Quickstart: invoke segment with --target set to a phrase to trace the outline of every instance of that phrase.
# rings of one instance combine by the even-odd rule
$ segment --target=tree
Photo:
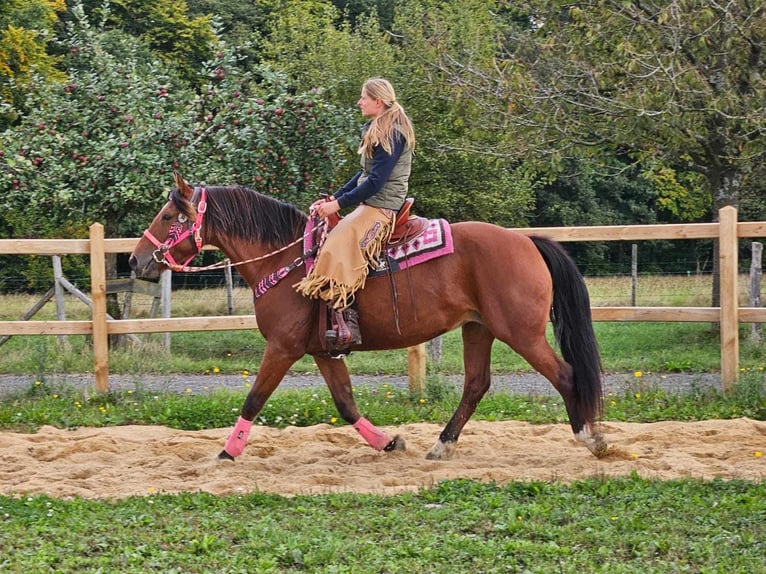
[[[261,67],[257,83],[237,66],[237,54],[222,47],[200,71],[200,92],[188,88],[172,70],[128,35],[92,28],[81,12],[79,23],[66,39],[71,48],[67,57],[68,79],[63,85],[34,85],[30,110],[17,125],[0,133],[0,226],[13,235],[25,237],[84,237],[91,222],[103,222],[107,236],[138,236],[165,199],[173,168],[179,170],[193,182],[223,185],[244,184],[307,208],[320,191],[329,190],[343,155],[337,152],[352,128],[352,116],[323,101],[319,92],[300,93],[279,75]]]
[[[527,225],[533,213],[535,192],[539,185],[535,172],[527,167],[521,154],[497,153],[509,136],[506,132],[492,129],[485,102],[465,96],[461,84],[453,82],[454,76],[437,64],[446,54],[462,54],[465,58],[461,65],[482,69],[491,67],[495,57],[498,26],[493,15],[494,2],[483,0],[442,1],[436,0],[413,0],[402,5],[395,15],[395,28],[391,34],[398,52],[394,69],[396,81],[406,90],[408,107],[412,112],[418,131],[420,151],[416,156],[412,181],[421,204],[429,215],[445,217],[453,221],[480,220],[513,227]]]
[[[54,28],[58,21],[58,13],[65,9],[64,0],[6,0],[0,7],[0,102],[10,103],[13,108],[22,110],[26,99],[26,89],[36,76],[47,81],[61,81],[64,75],[56,68],[57,58],[48,52],[48,47]],[[16,119],[17,115],[7,109],[0,111],[0,129]]]
[[[341,3],[318,0],[307,2],[286,0],[270,20],[263,43],[263,58],[305,89],[317,86],[338,106],[353,109],[363,81],[372,76],[384,76],[391,80],[397,90],[397,97],[415,122],[417,145],[410,184],[416,199],[416,210],[421,214],[453,220],[479,219],[505,225],[524,225],[531,211],[534,183],[516,160],[479,153],[462,145],[464,137],[486,138],[486,146],[492,147],[493,132],[475,129],[464,117],[468,114],[478,115],[480,110],[470,102],[455,99],[443,83],[446,79],[427,63],[445,46],[466,45],[491,58],[495,46],[479,7],[486,7],[488,2],[404,2],[393,15],[393,25],[390,29],[373,14],[372,4],[354,3],[353,23],[342,18],[335,7]],[[424,17],[436,23],[445,32],[438,43],[424,41],[421,28]],[[349,161],[354,156],[359,137],[355,130],[349,133]]]
[[[117,30],[135,37],[145,46],[152,50],[157,57],[176,68],[187,81],[193,80],[198,69],[215,53],[217,42],[211,14],[190,16],[186,0],[111,0],[106,3],[101,0],[81,0],[84,11],[89,20],[105,30]]]
[[[766,94],[764,48],[766,33],[766,6],[746,0],[715,2],[704,0],[674,0],[665,2],[601,0],[589,3],[528,1],[525,25],[506,25],[497,45],[497,55],[491,66],[479,65],[454,53],[442,54],[436,65],[450,75],[460,91],[493,111],[491,127],[498,132],[510,130],[523,141],[524,148],[557,170],[565,159],[618,153],[656,169],[663,167],[700,174],[704,187],[693,192],[710,194],[714,218],[723,205],[739,205],[742,188],[766,156]],[[718,294],[714,286],[714,305]]]
[[[526,121],[554,155],[575,148],[597,148],[608,142],[611,147],[631,153],[636,159],[658,161],[701,173],[709,184],[715,210],[726,205],[737,205],[744,179],[766,155],[766,110],[762,104],[766,98],[764,43],[766,36],[766,8],[741,0],[722,3],[695,0],[663,2],[623,2],[603,1],[567,9],[562,2],[538,3],[538,7],[553,5],[553,9],[535,14],[539,26],[523,32],[505,44],[507,50],[501,74],[495,78],[512,86],[521,79],[533,82],[526,90],[505,90],[503,117],[512,122]]]
[[[372,16],[379,22],[382,29],[387,30],[392,29],[395,10],[395,0],[333,0],[333,4],[343,15],[344,21],[348,22],[352,28],[364,21],[367,17]]]

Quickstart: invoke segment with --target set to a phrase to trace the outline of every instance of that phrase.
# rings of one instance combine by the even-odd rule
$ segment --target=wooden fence
[[[738,238],[766,238],[766,222],[738,222],[736,208],[726,207],[719,212],[719,223],[582,227],[572,228],[522,228],[514,231],[544,235],[558,241],[619,241],[697,239],[718,239],[720,247],[720,307],[593,307],[593,321],[698,322],[718,322],[721,328],[721,377],[725,390],[736,382],[739,371],[739,323],[766,323],[766,309],[755,307],[738,307]],[[52,255],[73,254],[90,255],[92,319],[76,321],[0,321],[0,335],[91,335],[93,343],[95,386],[98,391],[108,391],[108,335],[189,331],[257,329],[255,316],[231,316],[109,320],[106,311],[105,253],[131,253],[139,239],[105,239],[102,224],[92,224],[89,240],[0,239],[0,254],[33,255]],[[410,377],[421,379],[425,373],[425,357],[424,346],[409,349]]]

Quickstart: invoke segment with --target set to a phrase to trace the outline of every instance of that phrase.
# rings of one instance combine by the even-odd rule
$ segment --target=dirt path
[[[192,375],[183,374],[179,375],[113,375],[109,377],[110,387],[115,390],[132,390],[139,389],[174,392],[199,393],[225,388],[245,391],[254,380],[253,375],[245,377],[238,374]],[[604,376],[604,392],[619,394],[635,389],[660,388],[670,392],[686,392],[695,387],[721,389],[720,375],[715,373],[643,373],[637,378],[634,373],[615,373]],[[493,374],[491,391],[539,395],[556,394],[555,390],[547,380],[535,373]],[[405,388],[409,385],[408,376],[386,375],[351,375],[354,386],[379,386],[385,384]],[[13,375],[1,374],[0,379],[0,397],[28,389],[40,378],[33,375]],[[90,374],[49,374],[44,377],[45,382],[52,385],[67,385],[77,387],[94,387],[94,377]],[[299,388],[325,386],[320,375],[302,374],[291,374],[282,381],[280,388]],[[458,387],[462,387],[462,375],[446,375],[443,380]]]
[[[575,443],[567,425],[532,425],[521,422],[468,422],[454,460],[444,462],[426,461],[424,456],[437,437],[441,427],[433,424],[416,424],[385,428],[391,435],[401,433],[408,446],[406,453],[378,453],[366,446],[350,426],[319,425],[303,428],[254,428],[244,454],[233,463],[214,460],[230,430],[180,431],[157,426],[131,426],[81,429],[70,431],[45,426],[36,434],[0,433],[0,494],[46,494],[56,497],[80,496],[85,498],[106,499],[187,491],[203,491],[219,495],[257,491],[290,495],[341,492],[392,494],[430,486],[442,480],[463,478],[502,483],[518,480],[573,480],[596,476],[625,476],[635,471],[641,476],[664,479],[683,478],[764,480],[766,476],[766,454],[766,422],[746,419],[693,422],[629,423],[603,423],[603,430],[610,444],[610,455],[597,460],[582,446]]]

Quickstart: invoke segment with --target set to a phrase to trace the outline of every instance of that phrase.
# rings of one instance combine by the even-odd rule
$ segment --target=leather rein
[[[153,257],[156,262],[164,265],[176,272],[199,272],[219,269],[231,266],[237,266],[266,259],[283,252],[297,244],[305,241],[306,237],[325,225],[324,221],[294,241],[276,250],[257,257],[233,263],[228,258],[207,266],[199,267],[187,265],[201,252],[204,243],[201,233],[205,213],[207,209],[206,192],[205,187],[195,188],[195,197],[199,189],[199,201],[196,207],[197,214],[193,222],[188,226],[188,218],[183,214],[179,214],[176,222],[172,224],[166,240],[161,243],[147,228],[142,234],[157,248],[153,253]],[[259,282],[254,295],[256,299],[294,270],[316,254],[319,244],[315,243],[313,247],[296,258],[292,262],[267,276]],[[191,241],[195,251],[182,263],[178,263],[169,251],[188,238]]]

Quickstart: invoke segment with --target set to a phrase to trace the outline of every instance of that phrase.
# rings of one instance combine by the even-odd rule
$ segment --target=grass
[[[595,572],[624,573],[706,572],[763,573],[763,554],[766,549],[766,507],[763,503],[763,483],[743,481],[647,480],[634,475],[626,478],[596,478],[565,484],[554,482],[517,482],[502,486],[462,480],[444,482],[418,492],[389,496],[346,494],[288,497],[257,493],[219,497],[203,493],[158,494],[108,501],[18,495],[0,496],[0,572],[233,573],[322,573]],[[191,395],[126,391],[94,396],[68,387],[53,388],[40,382],[0,403],[0,429],[31,430],[44,423],[67,427],[142,423],[193,429],[229,426],[240,408],[241,393],[225,390]],[[640,388],[606,398],[606,419],[631,421],[688,420],[745,416],[766,420],[766,384],[762,373],[745,373],[736,389],[725,395],[709,389],[694,389],[688,394],[672,394]],[[359,389],[356,400],[371,419],[382,425],[421,421],[445,422],[457,402],[456,391],[437,377],[430,377],[424,396],[412,396],[407,390],[391,387]],[[323,390],[277,390],[257,422],[269,426],[339,424],[329,394]],[[542,423],[566,420],[559,398],[493,394],[484,398],[474,418],[489,420],[520,419]]]
[[[678,480],[664,481],[631,478],[596,478],[565,484],[554,482],[518,482],[502,486],[460,480],[444,482],[418,492],[391,496],[344,494],[290,498],[259,493],[220,497],[203,493],[159,494],[109,501],[97,501],[22,495],[0,496],[0,572],[240,573],[450,573],[465,572],[754,573],[765,572],[766,520],[762,482]],[[93,367],[86,342],[72,336],[64,347],[54,337],[15,337],[2,348],[0,372],[39,375],[35,384],[0,401],[0,429],[29,432],[47,423],[65,428],[127,424],[161,424],[186,430],[230,426],[241,406],[243,391],[220,390],[193,394],[156,393],[140,390],[95,394],[63,384],[49,385],[45,374],[89,372]],[[639,384],[624,394],[606,396],[605,419],[619,421],[695,420],[740,417],[766,420],[766,386],[763,349],[746,343],[741,346],[743,371],[739,385],[726,395],[704,387],[682,394],[671,394]],[[705,324],[600,323],[596,327],[606,368],[611,371],[715,371],[718,367],[718,339]],[[174,333],[171,355],[150,344],[139,351],[115,350],[110,353],[110,372],[237,373],[256,370],[264,344],[256,332]],[[460,372],[460,337],[454,333],[444,338],[442,363],[431,363],[425,395],[415,397],[406,390],[388,386],[354,389],[357,402],[368,417],[381,426],[423,421],[445,423],[457,404],[456,392],[441,375]],[[256,423],[280,427],[288,425],[341,424],[327,390],[277,390]],[[494,393],[482,400],[474,418],[486,420],[525,420],[535,423],[563,422],[567,419],[559,398]],[[406,352],[352,354],[349,361],[352,372],[403,374],[407,369]],[[513,353],[496,344],[493,366],[497,372],[519,371],[527,368]],[[209,314],[210,297],[193,297],[187,308],[177,295],[174,314]],[[622,296],[621,287],[605,280],[602,285],[604,305],[622,305],[606,298]],[[6,307],[0,319],[17,317],[33,303],[28,298]],[[297,363],[296,371],[316,372],[310,360]]]
[[[720,341],[718,333],[709,323],[687,323],[599,322],[594,325],[601,350],[604,367],[607,372],[717,372],[720,368]],[[160,373],[158,374],[256,371],[266,343],[258,331],[177,332],[172,335],[172,349],[169,354],[161,345],[159,335],[146,336],[140,350],[128,345],[110,350],[109,371],[116,374]],[[0,348],[0,373],[13,374],[78,373],[91,372],[93,368],[92,352],[85,337],[69,336],[64,344],[54,336],[16,336]],[[637,301],[638,306],[660,306],[665,305],[704,306],[709,304],[710,276],[689,275],[666,277],[641,277],[638,282]],[[180,290],[173,293],[172,313],[174,317],[219,315],[226,314],[227,297],[225,289],[208,289],[200,297],[200,291]],[[351,371],[356,374],[401,374],[407,372],[407,353],[403,350],[353,354],[348,361]],[[630,305],[630,277],[588,278],[592,303],[596,306],[615,306]],[[462,373],[461,340],[459,330],[443,336],[443,357],[440,363],[428,365],[433,374]],[[750,325],[741,325],[740,365],[747,370],[756,370],[766,365],[766,347],[758,342],[752,343],[749,337]],[[499,373],[530,371],[529,365],[502,343],[496,343],[493,349],[492,369]],[[3,295],[0,307],[0,320],[16,320],[38,300],[35,295]],[[236,314],[252,313],[250,289],[239,288],[234,290],[234,307]],[[68,319],[86,319],[89,314],[88,308],[72,297],[66,297],[66,314]],[[147,316],[151,301],[149,297],[133,294],[133,317]],[[316,367],[310,357],[304,357],[291,368],[295,373],[317,373]],[[41,319],[55,319],[55,305],[50,301],[35,317]],[[741,293],[742,304],[746,306],[746,295]]]
[[[595,323],[595,329],[606,372],[716,372],[720,370],[720,347],[718,334],[712,332],[709,324],[675,323]],[[160,374],[221,372],[228,374],[257,371],[266,344],[258,331],[181,332],[173,334],[171,352],[166,352],[158,342],[149,342],[138,349],[130,347],[110,350],[109,371],[115,374],[155,373]],[[70,336],[63,346],[54,336],[13,337],[0,350],[0,373],[7,374],[85,373],[93,371],[93,360],[90,347],[84,337]],[[405,374],[408,368],[406,350],[353,353],[347,360],[351,372],[358,375]],[[429,359],[430,373],[453,374],[462,372],[462,342],[459,329],[442,337],[442,359],[438,364]],[[496,342],[493,347],[492,368],[497,373],[532,371],[527,363],[502,343]],[[766,364],[766,347],[751,343],[743,336],[740,346],[740,364],[743,369],[756,370]],[[291,372],[317,374],[318,370],[310,357],[304,357],[293,365]]]
[[[115,501],[57,500],[46,497],[0,497],[0,545],[0,570],[9,572],[234,573],[416,573],[499,572],[562,573],[599,572],[617,573],[713,572],[763,573],[763,556],[766,551],[766,514],[762,486],[740,481],[650,481],[635,477],[620,479],[594,479],[567,485],[536,482],[501,486],[463,481],[446,482],[424,491],[390,497],[367,495],[335,495],[289,498],[260,494],[220,497],[204,494],[161,495]]]
[[[189,430],[228,427],[235,420],[242,403],[244,391],[213,390],[196,394],[185,394],[139,390],[96,394],[64,385],[52,386],[37,380],[26,391],[6,396],[0,404],[0,427],[25,432],[33,431],[45,424],[63,428],[92,427],[132,424],[154,424]],[[610,394],[605,397],[605,420],[639,422],[682,420],[726,419],[744,417],[766,421],[766,380],[763,373],[745,373],[736,387],[725,394],[710,388],[694,388],[688,393],[669,393],[659,389],[644,388],[637,379],[636,388],[622,394]],[[421,422],[445,424],[456,408],[459,398],[456,389],[438,377],[429,377],[424,395],[412,395],[408,390],[387,385],[381,387],[363,386],[355,388],[355,399],[361,411],[378,425],[394,425]],[[255,420],[256,424],[278,427],[305,426],[322,423],[342,424],[327,388],[315,389],[278,389]],[[481,401],[474,416],[478,420],[522,420],[534,423],[562,423],[568,420],[560,396],[530,396],[498,392],[489,394]]]

